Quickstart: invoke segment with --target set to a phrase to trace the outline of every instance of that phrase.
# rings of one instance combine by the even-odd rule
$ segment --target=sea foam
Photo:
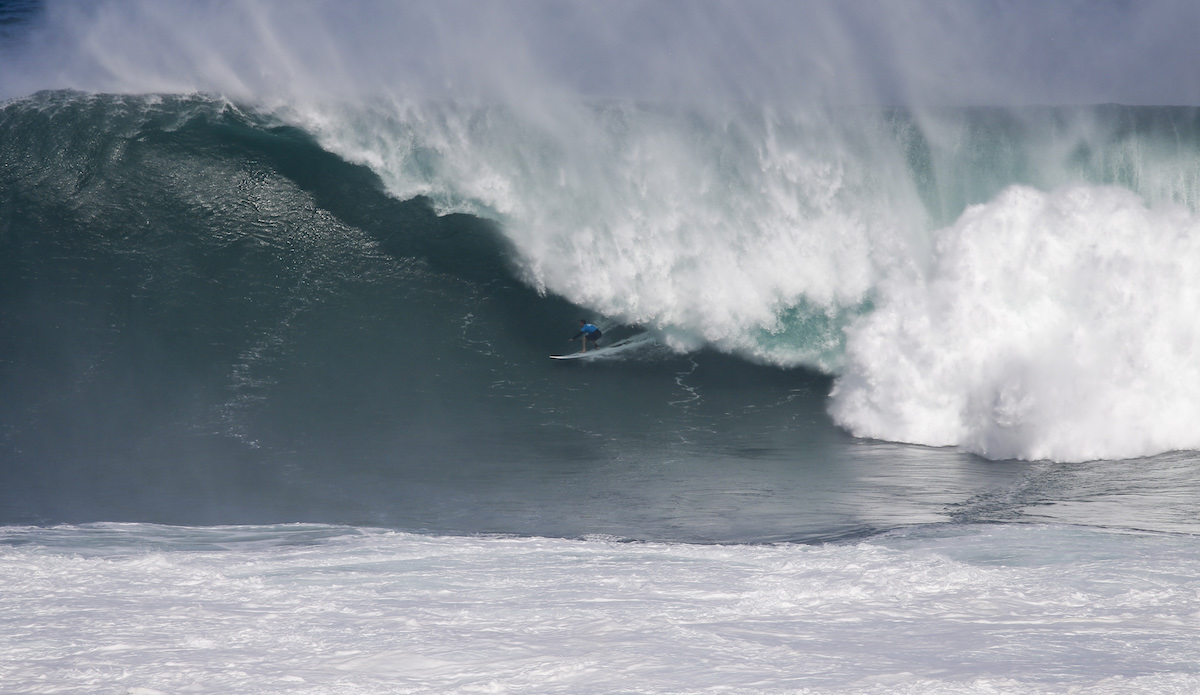
[[[1137,456],[1200,447],[1200,433],[1193,424],[1200,418],[1200,368],[1195,359],[1200,329],[1200,220],[1184,207],[1148,207],[1140,197],[1121,188],[1072,186],[1050,193],[1014,186],[987,204],[971,207],[957,223],[937,233],[934,255],[926,272],[888,278],[880,284],[876,310],[848,329],[847,366],[833,390],[831,411],[836,421],[856,435],[939,446],[952,445],[991,458],[1051,459],[1065,461]]]
[[[1118,533],[1092,529],[1027,525],[918,528],[849,545],[696,545],[532,538],[420,536],[351,528],[287,527],[180,528],[139,525],[45,528],[0,527],[0,648],[6,687],[15,692],[355,693],[677,693],[681,692],[780,693],[1183,693],[1196,691],[1197,556],[1192,536]]]

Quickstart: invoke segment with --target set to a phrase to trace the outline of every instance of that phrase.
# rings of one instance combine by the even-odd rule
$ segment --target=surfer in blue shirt
[[[583,346],[581,352],[586,352],[588,348],[588,343],[591,342],[594,347],[599,347],[595,344],[602,336],[601,330],[593,324],[589,323],[586,319],[580,319],[580,331],[568,340],[573,342],[576,338],[583,337]]]

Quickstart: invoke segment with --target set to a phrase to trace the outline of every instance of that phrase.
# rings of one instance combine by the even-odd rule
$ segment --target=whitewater
[[[466,693],[476,692],[667,693],[718,691],[738,693],[1188,693],[1200,686],[1194,630],[1200,609],[1194,539],[1037,526],[981,526],[953,529],[915,528],[856,545],[708,546],[512,537],[445,538],[363,529],[305,526],[180,528],[106,524],[83,527],[5,530],[1,563],[6,687],[15,692]]]
[[[177,7],[142,0],[0,5],[0,691],[23,693],[1090,693],[1198,692],[1200,461],[1200,95],[1164,66],[1193,65],[1195,10],[1169,1],[1113,6],[844,3],[407,3],[397,6],[209,0]],[[599,325],[612,352],[558,362],[581,318]]]

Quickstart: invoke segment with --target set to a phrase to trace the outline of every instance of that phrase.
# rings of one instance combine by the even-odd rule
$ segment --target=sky
[[[532,100],[563,94],[661,99],[850,103],[988,105],[1116,103],[1200,105],[1200,4],[1191,0],[592,0],[443,0],[388,3],[381,0],[195,0],[185,3],[139,0],[0,0],[26,19],[13,26],[0,8],[0,98],[15,98],[46,88],[107,92],[216,92],[240,99],[306,96],[350,98],[366,95],[445,96]]]

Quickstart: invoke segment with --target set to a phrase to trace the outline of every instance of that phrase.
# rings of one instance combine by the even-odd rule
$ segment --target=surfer
[[[582,336],[583,340],[581,352],[586,352],[588,348],[588,343],[591,342],[594,347],[599,347],[595,344],[602,336],[601,330],[593,324],[589,323],[586,319],[580,319],[580,331],[568,341],[572,341]]]

